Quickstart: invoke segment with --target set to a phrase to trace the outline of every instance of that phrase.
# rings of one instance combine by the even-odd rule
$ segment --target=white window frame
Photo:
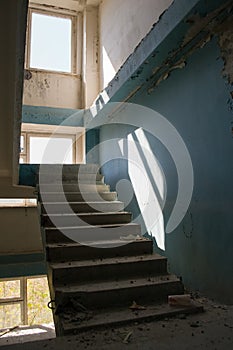
[[[57,74],[76,75],[80,74],[80,70],[82,53],[78,54],[77,48],[81,46],[77,44],[81,39],[81,33],[77,33],[77,28],[80,27],[79,24],[80,18],[79,14],[73,11],[72,14],[66,12],[68,11],[60,10],[54,11],[50,11],[46,9],[43,9],[43,6],[37,6],[40,8],[34,7],[29,7],[28,12],[27,31],[26,36],[25,59],[25,69],[32,71],[37,71],[53,73]],[[61,18],[71,19],[71,72],[65,72],[54,70],[44,69],[40,68],[30,67],[31,42],[32,15],[34,13]]]

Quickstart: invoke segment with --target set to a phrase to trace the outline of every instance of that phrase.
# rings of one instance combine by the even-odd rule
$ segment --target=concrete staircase
[[[195,306],[172,308],[168,306],[167,297],[172,294],[182,294],[184,290],[182,283],[176,276],[168,274],[166,258],[153,253],[153,242],[141,236],[140,226],[131,222],[131,213],[124,211],[124,204],[118,201],[116,192],[110,192],[110,188],[104,182],[103,176],[99,174],[97,165],[64,165],[62,176],[63,190],[69,206],[64,206],[64,199],[56,172],[56,165],[43,167],[45,181],[38,186],[41,211],[41,223],[46,250],[49,275],[49,283],[54,317],[57,335],[75,334],[84,330],[158,318],[174,315],[178,313],[187,313],[200,311],[200,307]],[[82,224],[77,225],[77,216],[82,219]],[[69,205],[72,209],[70,213]]]

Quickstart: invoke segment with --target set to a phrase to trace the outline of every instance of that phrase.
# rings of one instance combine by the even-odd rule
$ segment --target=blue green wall
[[[22,110],[22,122],[25,123],[42,124],[53,125],[76,126],[83,126],[83,110],[78,110],[63,108],[55,108],[51,107],[35,106],[23,105]]]
[[[170,121],[181,135],[189,151],[192,160],[194,171],[194,188],[192,200],[188,211],[183,221],[172,233],[166,235],[166,247],[164,252],[159,250],[155,245],[155,249],[168,257],[171,271],[182,276],[185,286],[194,290],[199,290],[209,296],[225,302],[233,302],[232,288],[233,284],[233,233],[232,216],[233,188],[232,184],[233,174],[232,156],[233,152],[233,137],[231,129],[233,121],[230,92],[232,89],[223,78],[222,73],[223,65],[217,39],[213,38],[204,48],[198,50],[187,59],[186,67],[172,72],[170,76],[152,91],[148,92],[148,83],[129,102],[140,104],[158,112]],[[165,226],[173,207],[177,194],[177,175],[174,163],[163,145],[155,138],[147,134],[150,146],[158,159],[164,171],[168,187],[167,200],[164,210]],[[113,185],[127,173],[127,165],[118,166],[116,162],[104,165],[103,170],[108,182]],[[105,126],[101,129],[100,138],[101,143],[115,135],[122,137],[131,131],[130,127],[121,125]],[[106,155],[114,151],[103,147],[101,152]],[[134,214],[138,204],[132,202],[130,206]],[[144,116],[140,116],[142,128]]]
[[[0,278],[6,278],[26,276],[43,275],[47,274],[47,268],[44,254],[40,253],[35,253],[33,254],[19,254],[15,255],[11,254],[7,255],[7,254],[0,256]]]

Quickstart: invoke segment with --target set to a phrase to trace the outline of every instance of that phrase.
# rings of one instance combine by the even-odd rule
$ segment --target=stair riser
[[[115,280],[127,278],[132,278],[148,276],[154,276],[160,273],[165,275],[166,271],[167,265],[165,258],[160,260],[143,261],[124,263],[106,265],[102,265],[79,267],[68,268],[58,269],[52,269],[53,278],[53,282],[54,286],[62,285],[66,285],[74,283],[90,281],[105,280],[112,280],[114,275]]]
[[[64,194],[66,199],[66,200],[72,202],[94,201],[99,201],[103,200],[108,201],[113,201],[117,200],[117,196],[116,192],[110,192],[102,193],[100,192],[99,194],[91,193],[84,193],[83,195],[80,193],[67,193],[63,194],[55,193],[50,193],[42,194],[43,198],[48,202],[56,202],[63,201],[64,199]]]
[[[119,306],[123,307],[124,306],[129,307],[135,300],[137,304],[141,305],[145,304],[149,302],[154,302],[163,301],[167,300],[168,295],[175,294],[183,294],[183,287],[181,281],[169,281],[171,282],[162,283],[154,285],[150,284],[143,286],[131,288],[126,288],[118,290],[106,290],[108,291],[101,290],[97,292],[91,292],[87,293],[83,292],[79,293],[68,293],[55,292],[55,300],[62,300],[68,297],[74,298],[88,309],[100,309],[111,306],[112,307]]]
[[[53,243],[67,243],[74,242],[65,235],[63,234],[58,230],[54,231],[47,231],[47,230],[45,231],[46,241],[48,244]]]
[[[123,214],[124,213],[121,213],[117,214],[113,214],[115,215],[110,214],[96,215],[95,214],[91,215],[83,215],[81,216],[81,220],[87,223],[92,225],[117,224],[121,224],[121,223],[125,224],[130,222],[131,220],[131,214],[127,213]],[[56,225],[59,227],[70,227],[80,225],[82,225],[82,222],[78,223],[77,220],[76,216],[72,217],[73,216],[67,216],[63,215],[65,216],[56,217]],[[54,227],[53,223],[48,216],[44,216],[43,218],[42,216],[42,226],[47,227]]]
[[[82,228],[84,229],[74,227],[74,228],[65,229],[63,228],[62,232],[58,229],[45,229],[46,241],[48,243],[64,243],[76,241],[77,242],[80,237],[83,237],[82,240],[86,240],[87,236],[92,237],[91,240],[96,240],[99,234],[98,230],[98,234],[95,227]],[[141,235],[141,229],[140,225],[135,224],[125,225],[123,224],[117,227],[103,227],[101,235],[103,241],[103,234],[106,240],[120,239],[123,236],[127,236],[132,234],[135,235]]]
[[[152,254],[153,250],[153,242],[149,240],[147,241],[136,241],[128,244],[113,248],[96,248],[88,246],[61,247],[53,248],[47,248],[47,260],[52,262],[73,261],[92,259],[109,258],[128,256],[140,255],[147,254]]]
[[[112,212],[123,211],[124,209],[124,203],[120,202],[107,202],[103,203],[93,203],[92,205],[87,203],[77,203],[79,204],[73,203],[67,203],[63,204],[53,203],[46,204],[41,206],[42,212],[43,213],[55,214],[59,213],[63,214],[65,213],[69,213],[71,208],[74,213],[86,213],[103,212],[107,213],[108,212]]]
[[[94,192],[92,193],[99,192],[108,192],[110,189],[109,185],[103,184],[83,184],[80,186],[79,187],[78,183],[63,183],[63,184],[62,188],[64,192]],[[39,189],[43,192],[59,192],[61,191],[61,187],[60,185],[52,184],[44,184],[40,186],[39,186],[38,190]]]
[[[43,174],[42,176],[38,176],[37,179],[38,179],[38,183],[50,183],[48,182],[54,183],[62,181],[63,182],[76,182],[84,184],[87,184],[104,183],[104,176],[100,174],[77,174],[73,173],[69,174],[62,174],[62,176],[57,176],[59,175],[48,173],[50,174]]]
[[[96,164],[73,164],[71,165],[65,164],[62,165],[62,170],[63,174],[67,174],[73,173],[78,174],[76,173],[89,174],[94,174],[98,173],[99,169],[99,166]],[[42,164],[44,165],[40,166],[39,171],[42,173],[48,174],[52,172],[55,173],[61,169],[61,165],[54,165],[50,164],[48,165]]]

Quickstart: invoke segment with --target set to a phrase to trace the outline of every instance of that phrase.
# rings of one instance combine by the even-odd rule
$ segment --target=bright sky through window
[[[72,138],[61,138],[52,137],[54,138],[44,137],[30,137],[30,163],[41,164],[45,163],[48,164],[73,164],[73,153],[72,146],[73,142]]]
[[[44,69],[54,71],[67,72],[71,72],[71,35],[72,23],[71,19],[39,14],[37,13],[32,13],[31,41],[30,62],[30,67],[33,68]]]

